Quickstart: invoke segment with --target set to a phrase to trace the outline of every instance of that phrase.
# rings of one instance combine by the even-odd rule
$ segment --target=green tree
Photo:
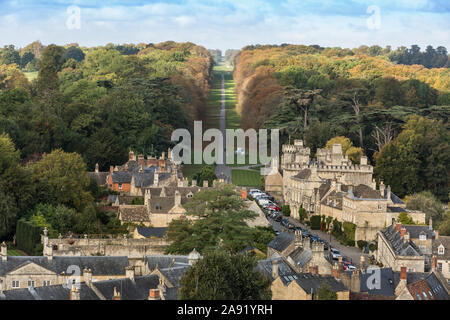
[[[337,293],[332,290],[327,284],[323,283],[320,287],[317,293],[317,300],[337,300]]]
[[[203,181],[208,181],[209,185],[211,186],[213,182],[213,181],[217,179],[215,172],[214,166],[210,165],[206,165],[208,166],[203,166],[199,172],[195,174],[194,173],[193,179],[197,180],[197,184],[199,185],[203,185]]]
[[[86,166],[80,155],[73,153],[66,153],[61,150],[56,150],[49,154],[44,154],[41,160],[37,162],[33,165],[34,177],[40,185],[42,194],[46,195],[48,203],[56,204],[65,204],[78,210],[82,210],[86,206],[94,202],[91,194],[87,191],[90,184],[90,180],[87,174]]]
[[[410,216],[405,212],[401,212],[398,217],[398,222],[403,224],[408,225],[415,224],[411,216]]]
[[[202,190],[195,194],[188,203],[184,205],[187,211],[187,215],[197,219],[173,220],[169,225],[167,234],[170,241],[173,241],[166,251],[170,253],[187,254],[195,248],[201,252],[219,246],[230,252],[238,252],[248,245],[252,243],[255,231],[247,225],[245,220],[253,218],[257,215],[253,211],[247,210],[243,201],[236,193],[231,185],[222,185],[217,188],[208,190]]]
[[[418,210],[424,212],[426,215],[426,223],[428,224],[431,217],[434,224],[438,224],[442,219],[444,212],[444,208],[442,203],[429,191],[422,191],[424,192],[416,193],[406,197],[406,208],[412,210]]]
[[[290,216],[291,212],[290,207],[289,205],[283,205],[282,208],[282,212],[283,216]]]
[[[301,205],[298,211],[299,217],[300,222],[302,222],[306,219],[308,215],[306,210],[303,207],[303,205]]]
[[[232,255],[223,251],[214,251],[205,254],[204,258],[195,263],[180,280],[180,300],[268,300],[272,298],[271,289],[271,280],[259,271],[255,269],[257,262],[252,256],[238,254]]]

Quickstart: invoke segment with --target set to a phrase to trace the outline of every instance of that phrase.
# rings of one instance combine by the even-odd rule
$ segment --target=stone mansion
[[[369,164],[366,156],[362,156],[359,164],[355,164],[343,153],[341,144],[334,144],[331,149],[318,149],[316,159],[311,158],[310,149],[305,147],[302,140],[295,140],[293,145],[289,144],[283,144],[280,168],[266,176],[265,183],[266,190],[284,203],[290,206],[291,216],[298,218],[299,209],[303,207],[310,215],[321,215],[330,216],[341,222],[350,222],[356,225],[355,241],[362,240],[371,241],[376,239],[378,231],[393,223],[401,212],[407,212],[416,223],[425,224],[425,214],[417,211],[410,211],[406,209],[406,204],[391,191],[390,186],[385,186],[381,180],[378,189],[373,176],[373,167]]]

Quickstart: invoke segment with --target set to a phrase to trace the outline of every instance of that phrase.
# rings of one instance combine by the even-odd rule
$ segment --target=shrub
[[[347,247],[348,246],[354,247],[355,245],[355,241],[353,240],[347,240],[346,243]]]
[[[321,217],[317,215],[313,215],[315,216],[311,216],[310,219],[311,229],[314,230],[319,230],[321,226]]]
[[[282,208],[282,212],[283,216],[290,216],[290,209],[289,205],[283,205]]]
[[[16,238],[17,248],[22,250],[31,255],[42,255],[42,246],[40,246],[41,235],[42,229],[23,219],[22,219],[17,222],[16,231]]]
[[[362,240],[358,240],[357,243],[358,248],[362,250],[362,249],[366,248],[367,244],[368,244],[367,241]]]
[[[369,245],[369,249],[371,252],[375,252],[373,251],[377,250],[377,243],[370,243]]]
[[[307,212],[303,207],[302,205],[299,209],[298,214],[299,212],[299,221],[302,222],[306,219],[307,215]]]

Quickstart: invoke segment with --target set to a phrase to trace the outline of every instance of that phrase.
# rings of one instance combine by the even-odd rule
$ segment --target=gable
[[[7,274],[9,275],[56,275],[56,273],[41,266],[33,262],[29,262],[12,270]]]

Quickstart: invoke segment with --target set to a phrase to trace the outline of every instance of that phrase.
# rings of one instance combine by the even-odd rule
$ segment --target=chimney
[[[114,167],[112,166],[110,166],[110,173],[113,173],[114,171]]]
[[[179,191],[177,189],[175,192],[174,199],[175,197],[174,201],[174,205],[177,206],[181,206],[181,195]]]
[[[129,266],[125,268],[126,272],[126,278],[127,278],[134,282],[135,280],[135,270],[134,266]]]
[[[355,292],[360,292],[360,274],[358,270],[354,270],[351,276],[350,289],[350,291]]]
[[[295,230],[294,237],[294,243],[295,249],[302,247],[302,243],[303,239],[302,235],[301,230]]]
[[[311,247],[310,239],[306,237],[304,238],[303,239],[303,246],[304,250],[308,250],[312,248]]]
[[[156,186],[157,187],[159,183],[159,172],[155,171],[154,174],[154,179],[153,183],[155,187]]]
[[[118,166],[115,166],[114,168],[114,172],[118,172],[119,170]]]
[[[437,231],[435,231],[435,240],[439,239],[439,232]]]
[[[83,270],[83,279],[86,284],[89,285],[92,283],[92,270],[87,268]]]
[[[140,154],[142,155],[138,155],[138,165],[143,165],[145,161],[144,155]]]
[[[150,189],[145,189],[144,200],[144,205],[147,206],[149,205],[151,197],[151,194]]]
[[[162,152],[162,154],[161,159],[164,160],[165,160],[165,152]]]
[[[380,195],[384,198],[385,186],[383,181],[380,181],[380,189],[379,187],[380,191]]]
[[[136,159],[133,151],[130,150],[129,155],[129,161],[135,161]]]
[[[45,255],[50,262],[53,258],[53,247],[50,245],[48,245],[44,247],[45,253]]]
[[[401,223],[397,223],[395,228],[396,232],[400,232],[400,231],[402,228],[402,224]]]
[[[97,162],[95,165],[95,172],[98,173],[99,171],[99,165]]]
[[[406,281],[407,279],[407,268],[405,267],[401,267],[400,272],[400,280],[402,280]]]
[[[139,172],[142,173],[143,171],[143,165],[139,165]]]
[[[403,238],[406,232],[406,230],[403,226],[400,231],[400,236]]]
[[[149,295],[148,300],[161,300],[160,291],[159,289],[149,289]]]
[[[409,241],[410,239],[410,233],[409,232],[405,232],[404,235],[404,239],[405,241]]]
[[[334,264],[333,264],[331,272],[331,276],[332,276],[337,279],[341,278],[340,277],[340,269],[338,264],[336,263]]]
[[[341,182],[340,181],[336,181],[336,192],[341,192]]]
[[[274,279],[278,278],[278,260],[272,260],[272,276]]]
[[[387,187],[387,200],[390,201],[391,201],[391,188],[389,184]]]
[[[364,255],[361,255],[360,258],[360,269],[362,273],[365,273],[365,259]]]
[[[80,300],[80,292],[77,286],[78,285],[72,285],[72,287],[70,291],[70,300]]]
[[[312,266],[311,264],[309,267],[309,273],[316,275],[318,275],[318,266],[316,265]]]
[[[197,180],[193,179],[191,182],[191,186],[194,187],[198,186],[197,185]]]
[[[203,187],[205,188],[209,187],[209,183],[208,180],[203,180]]]
[[[121,300],[121,296],[119,291],[118,293],[116,287],[115,288],[114,286],[114,291],[113,295],[112,300]]]
[[[7,246],[5,242],[3,241],[1,245],[1,260],[3,261],[7,261]]]
[[[429,230],[433,230],[433,223],[432,218],[430,215],[429,222]]]
[[[437,267],[437,256],[433,255],[431,261],[432,271],[436,271]]]

